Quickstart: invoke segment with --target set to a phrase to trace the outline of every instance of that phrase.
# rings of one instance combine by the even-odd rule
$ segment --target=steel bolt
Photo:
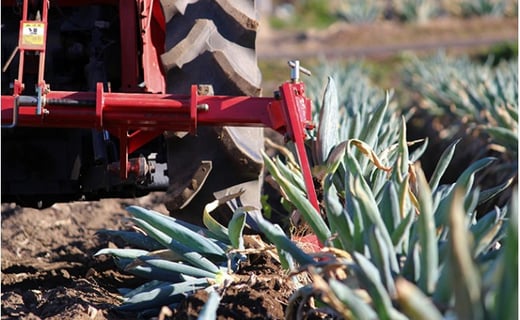
[[[208,111],[209,109],[209,105],[207,104],[201,104],[197,105],[197,110],[200,111]]]

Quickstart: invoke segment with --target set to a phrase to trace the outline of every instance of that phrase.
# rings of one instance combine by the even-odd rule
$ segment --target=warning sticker
[[[23,22],[22,29],[22,40],[20,44],[30,46],[44,46],[44,38],[45,24],[41,22]]]

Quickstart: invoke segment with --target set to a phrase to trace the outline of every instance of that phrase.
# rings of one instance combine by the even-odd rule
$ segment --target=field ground
[[[113,263],[107,259],[95,259],[91,256],[99,249],[113,244],[108,239],[96,236],[96,231],[101,228],[116,229],[124,227],[123,218],[127,216],[124,207],[131,204],[141,205],[166,213],[157,193],[140,199],[110,199],[97,202],[82,202],[67,204],[57,204],[45,210],[24,209],[10,204],[2,204],[1,239],[2,305],[0,319],[131,319],[132,315],[118,314],[110,309],[118,302],[116,287],[135,286],[141,281],[115,271]],[[311,66],[321,57],[338,60],[363,57],[375,61],[390,61],[403,52],[410,50],[421,53],[430,52],[439,48],[460,52],[483,52],[493,45],[506,41],[517,41],[517,19],[495,20],[489,19],[435,21],[420,26],[386,23],[364,26],[335,25],[326,30],[305,32],[298,34],[265,30],[260,32],[257,45],[260,64],[264,73],[264,92],[271,92],[277,84],[287,79],[289,74],[286,64],[287,59],[300,59]],[[283,292],[275,280],[256,283],[250,291],[234,289],[226,293],[244,303],[242,314],[230,313],[230,318],[259,316],[253,309],[270,310],[276,301],[282,306],[287,292],[278,297],[273,296],[275,292]],[[186,314],[177,314],[181,318],[187,316],[197,303],[198,296],[185,303]],[[273,319],[283,318],[280,313],[270,313]],[[275,272],[270,268],[261,272]],[[241,287],[248,288],[246,280]],[[272,301],[265,298],[272,295]]]
[[[399,85],[398,79],[388,79],[401,60],[403,55],[409,52],[419,55],[430,54],[440,50],[445,50],[451,54],[478,54],[487,52],[491,47],[505,43],[516,43],[518,39],[518,18],[500,19],[486,18],[462,19],[446,18],[419,25],[390,22],[380,22],[369,25],[350,25],[343,23],[337,23],[324,30],[313,30],[302,32],[277,31],[266,28],[258,33],[257,49],[259,64],[263,74],[263,92],[267,97],[281,83],[287,80],[289,75],[287,60],[300,59],[302,65],[311,69],[324,61],[332,62],[357,61],[362,60],[372,64],[375,69],[384,69],[375,76],[383,76],[382,82],[383,86],[395,87]]]

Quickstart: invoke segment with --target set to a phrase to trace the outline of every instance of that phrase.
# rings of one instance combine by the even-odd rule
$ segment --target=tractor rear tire
[[[260,96],[261,73],[258,67],[255,46],[256,32],[258,25],[254,0],[160,0],[166,21],[165,53],[160,56],[166,75],[168,93],[189,94],[192,84],[212,85],[214,95],[251,96]],[[246,194],[242,197],[249,202],[244,205],[260,206],[260,199],[263,163],[259,150],[263,148],[263,128],[227,127],[199,127],[196,135],[174,133],[167,139],[168,157],[168,174],[171,182],[166,198],[165,205],[173,216],[196,223],[201,223],[204,206],[215,199],[216,192],[244,183]]]

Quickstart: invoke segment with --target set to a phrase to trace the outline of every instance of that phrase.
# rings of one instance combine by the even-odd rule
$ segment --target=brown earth
[[[375,58],[382,58],[408,51],[421,52],[435,51],[441,48],[462,51],[485,48],[492,44],[511,41],[515,42],[518,38],[518,18],[492,18],[484,17],[470,19],[448,18],[437,19],[421,24],[397,23],[393,21],[382,21],[366,25],[353,25],[342,22],[338,22],[323,30],[315,30],[311,29],[303,32],[277,31],[261,28],[258,34],[257,52],[260,60],[317,58],[338,59],[354,57]]]
[[[246,265],[241,268],[236,276],[237,278],[232,285],[226,287],[219,292],[222,297],[218,311],[218,320],[247,319],[284,319],[285,311],[289,298],[294,289],[287,280],[280,268],[280,264],[270,255],[265,252],[250,255]],[[196,318],[208,297],[207,291],[200,290],[184,301],[173,313],[173,318],[178,319],[192,319]]]
[[[161,195],[150,195],[144,198],[133,200],[104,200],[97,202],[82,202],[66,204],[56,204],[44,210],[22,208],[9,204],[2,204],[2,298],[1,319],[134,319],[136,315],[117,312],[114,308],[119,302],[117,288],[134,287],[143,284],[143,280],[119,272],[109,258],[93,258],[93,254],[100,249],[116,245],[108,239],[96,234],[98,229],[125,229],[124,218],[129,216],[124,209],[128,205],[135,204],[166,212],[162,204],[156,203]],[[285,306],[293,289],[285,278],[278,262],[271,255],[256,253],[249,256],[249,260],[237,273],[235,282],[223,289],[224,298],[219,313],[219,319],[265,319],[267,313],[270,319],[283,319]],[[202,290],[183,303],[174,313],[174,318],[187,319],[199,313],[208,294]]]
[[[125,207],[134,203],[166,213],[156,194],[138,199],[109,199],[96,202],[82,202],[67,204],[57,204],[44,210],[21,208],[11,204],[2,204],[1,223],[1,301],[1,319],[133,319],[135,315],[119,314],[112,308],[119,303],[117,288],[137,286],[143,281],[118,272],[109,258],[94,259],[92,255],[98,250],[111,245],[111,240],[96,235],[96,231],[103,228],[112,229],[124,229]],[[370,26],[357,26],[337,25],[325,31],[311,31],[298,34],[282,32],[260,34],[257,46],[260,59],[274,59],[297,58],[322,54],[340,57],[370,52],[386,54],[406,49],[418,50],[442,44],[453,46],[487,45],[517,38],[517,19],[493,20],[485,19],[447,21],[420,26],[400,25],[385,22]],[[273,319],[283,319],[284,307],[291,290],[283,279],[278,265],[261,256],[242,271],[241,280],[224,290],[226,296],[219,309],[220,319],[254,318],[263,319],[268,315]],[[182,308],[174,311],[176,317],[185,319],[195,315],[206,298],[205,293],[200,292],[185,301]],[[253,285],[252,274],[256,275]]]
[[[2,266],[2,300],[1,319],[125,319],[109,310],[118,303],[117,288],[137,285],[143,281],[118,273],[113,263],[107,259],[93,259],[93,254],[100,249],[109,246],[109,240],[96,235],[97,230],[105,228],[110,229],[123,228],[123,218],[127,216],[124,207],[135,203],[160,210],[161,206],[154,204],[155,197],[153,195],[137,200],[118,200],[108,199],[97,202],[82,202],[62,204],[56,204],[44,210],[22,208],[9,204],[2,204],[1,240]]]

